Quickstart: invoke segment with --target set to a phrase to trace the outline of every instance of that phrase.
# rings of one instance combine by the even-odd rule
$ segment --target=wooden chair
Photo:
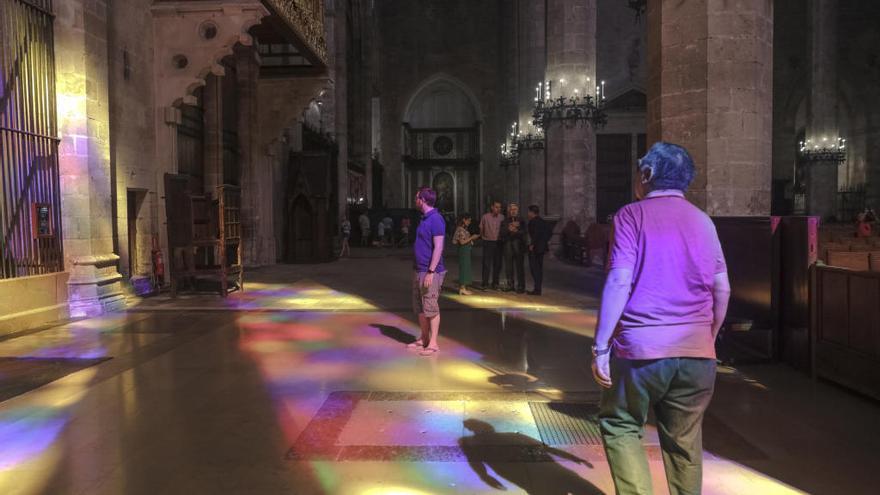
[[[859,271],[867,271],[870,269],[869,254],[868,252],[856,252],[834,251],[828,251],[828,257],[827,264],[836,267]]]

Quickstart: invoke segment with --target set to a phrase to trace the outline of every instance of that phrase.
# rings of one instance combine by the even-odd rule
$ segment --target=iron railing
[[[56,105],[52,0],[5,0],[0,3],[0,120],[0,231],[0,278],[8,278],[63,271],[59,170]]]

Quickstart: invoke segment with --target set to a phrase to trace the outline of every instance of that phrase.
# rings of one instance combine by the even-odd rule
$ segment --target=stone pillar
[[[205,138],[204,143],[204,193],[215,197],[217,187],[223,183],[223,94],[221,76],[208,76],[203,92],[204,106],[204,119],[205,123],[204,134]]]
[[[113,251],[113,219],[112,200],[115,186],[112,182],[109,143],[109,110],[107,40],[107,4],[105,0],[89,1],[71,0],[56,4],[55,37],[59,131],[62,140],[59,152],[63,240],[67,267],[71,274],[68,284],[69,290],[70,315],[74,317],[100,315],[107,311],[124,308],[124,299],[118,265],[119,258]]]
[[[548,195],[546,209],[548,215],[559,216],[558,230],[569,221],[577,222],[583,232],[596,218],[596,168],[595,129],[589,124],[566,125],[559,122],[551,122],[546,130],[547,152],[546,156]],[[547,0],[547,62],[546,79],[551,81],[552,97],[573,96],[575,89],[581,93],[595,89],[596,53],[596,0]]]
[[[769,215],[772,171],[772,2],[765,0],[745,0],[734,4],[723,0],[690,0],[686,2],[648,2],[648,144],[661,140],[683,145],[690,152],[697,166],[697,176],[688,193],[689,199],[712,215]]]
[[[534,89],[539,82],[543,81],[546,67],[545,3],[541,1],[525,0],[518,0],[518,30],[519,35],[518,46],[519,81],[518,88],[518,113],[520,130],[525,134],[535,134],[538,130],[532,124],[536,93]],[[546,206],[544,191],[545,180],[544,173],[544,151],[537,150],[520,153],[519,179],[520,183],[520,195],[525,207],[531,204],[537,204],[544,210]]]
[[[837,5],[836,0],[812,0],[811,5],[811,52],[810,91],[807,108],[808,122],[805,138],[822,147],[836,145],[839,136],[837,98],[837,21],[836,17]],[[836,214],[835,206],[838,187],[839,163],[834,161],[813,161],[805,164],[806,206],[806,214],[826,219]]]
[[[259,75],[259,65],[256,58],[256,51],[251,47],[240,46],[235,49],[238,102],[238,121],[237,130],[239,139],[242,198],[243,262],[249,266],[260,266],[274,263],[274,230],[271,224],[272,207],[271,203],[272,187],[272,169],[262,157],[259,138],[259,116],[257,86]],[[271,200],[266,202],[267,197]]]
[[[332,60],[330,64],[330,77],[335,83],[333,90],[334,132],[338,146],[337,165],[337,203],[340,216],[347,214],[349,145],[347,104],[348,84],[346,73],[346,23],[345,2],[327,0],[325,12],[328,47],[328,53]],[[371,195],[369,187],[366,194]],[[348,219],[353,222],[357,219]]]

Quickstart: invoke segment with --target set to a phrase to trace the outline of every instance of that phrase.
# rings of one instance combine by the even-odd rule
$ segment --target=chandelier
[[[518,128],[518,123],[514,122],[511,126],[511,130],[508,137],[505,142],[500,145],[499,165],[505,169],[511,166],[519,165],[519,161],[518,157],[519,151],[517,143],[517,138],[519,133]]]
[[[589,95],[587,90],[573,89],[571,95],[561,95],[554,98],[552,90],[552,81],[548,81],[537,84],[536,90],[535,105],[532,124],[536,127],[546,130],[552,122],[557,121],[569,125],[590,123],[593,127],[604,126],[607,122],[607,115],[604,110],[605,94],[605,81],[595,86],[595,93]],[[565,79],[559,79],[560,85],[565,85]],[[586,78],[587,85],[591,79]]]
[[[516,144],[516,149],[519,154],[527,151],[536,151],[543,150],[545,147],[544,136],[543,131],[539,128],[535,133],[519,134],[515,142]]]
[[[846,161],[846,139],[842,138],[837,139],[836,144],[823,137],[821,144],[809,140],[801,141],[799,152],[802,160],[808,162],[834,162],[841,163]]]

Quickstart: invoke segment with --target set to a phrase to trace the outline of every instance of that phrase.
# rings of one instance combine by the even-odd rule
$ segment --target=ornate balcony
[[[300,45],[304,55],[317,65],[324,67],[327,63],[327,51],[325,35],[323,0],[260,0],[284,24],[278,28],[290,31],[294,36],[293,41]]]

